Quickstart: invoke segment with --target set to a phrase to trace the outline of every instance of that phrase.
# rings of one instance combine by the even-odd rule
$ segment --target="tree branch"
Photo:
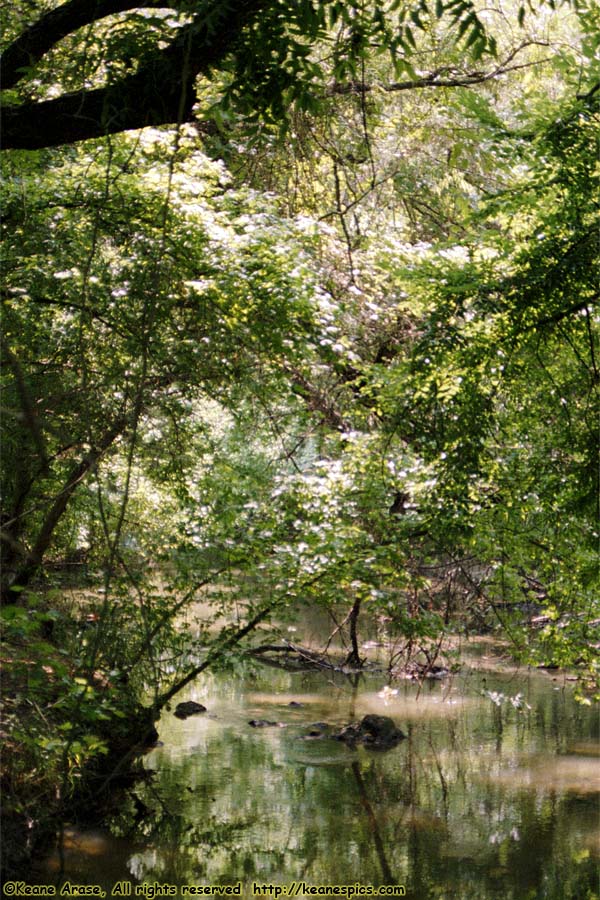
[[[577,313],[585,311],[587,316],[589,316],[589,308],[600,298],[600,294],[591,295],[582,300],[578,299],[573,303],[567,307],[560,309],[553,313],[540,318],[530,325],[523,328],[524,332],[534,331],[550,325],[555,325]]]
[[[332,396],[325,393],[308,380],[304,374],[297,368],[284,364],[283,369],[293,380],[298,395],[302,397],[311,411],[320,413],[325,423],[333,429],[342,432],[350,430],[350,422],[344,418],[336,406]]]
[[[40,470],[45,473],[48,469],[49,462],[45,442],[36,411],[28,389],[22,367],[3,336],[0,336],[0,345],[6,357],[9,367],[12,371],[21,406],[21,415],[30,432],[40,460]]]
[[[234,631],[221,643],[217,641],[203,662],[193,668],[157,699],[156,707],[159,711],[180,691],[226,652],[237,644],[272,613],[276,604],[272,604],[261,610],[244,626]]]
[[[26,69],[34,66],[53,47],[67,36],[80,28],[98,21],[108,16],[140,7],[176,7],[177,3],[172,0],[144,0],[143,4],[138,0],[79,0],[70,1],[48,12],[32,25],[27,28],[6,48],[0,59],[0,82],[2,91],[11,88],[27,75]]]
[[[190,24],[183,26],[170,44],[163,50],[159,51],[134,74],[100,88],[73,92],[54,99],[5,107],[3,111],[3,149],[37,149],[71,143],[137,128],[170,124],[189,120],[195,100],[194,84],[198,75],[207,72],[225,58],[232,49],[245,26],[270,0],[234,0],[219,2],[206,3]]]
[[[61,490],[52,502],[40,528],[34,546],[17,572],[5,572],[0,603],[15,601],[13,586],[23,587],[27,585],[40,567],[43,557],[51,542],[55,529],[76,489],[90,471],[94,469],[104,454],[130,423],[132,417],[128,415],[119,417],[111,423],[97,443],[71,470]]]
[[[548,60],[538,60],[517,65],[510,65],[513,59],[524,49],[532,45],[548,47],[548,42],[530,41],[524,43],[513,49],[503,62],[494,69],[488,72],[478,70],[471,72],[459,72],[454,69],[443,68],[418,78],[399,82],[370,84],[362,81],[353,81],[344,83],[336,82],[329,86],[328,95],[363,94],[376,90],[391,93],[408,90],[443,87],[467,87],[487,82],[502,75],[539,64]]]

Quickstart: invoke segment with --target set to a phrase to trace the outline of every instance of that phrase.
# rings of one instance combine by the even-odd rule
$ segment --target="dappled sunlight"
[[[0,583],[3,835],[1,864],[17,877],[92,882],[119,900],[131,892],[111,889],[116,880],[142,881],[132,895],[154,897],[157,879],[173,894],[178,886],[239,883],[249,897],[255,884],[401,885],[414,899],[591,900],[597,887],[599,760],[598,421],[600,366],[598,343],[598,8],[582,0],[352,0],[166,0],[167,6],[135,0],[18,0],[3,9],[2,84],[2,458],[0,462]]]

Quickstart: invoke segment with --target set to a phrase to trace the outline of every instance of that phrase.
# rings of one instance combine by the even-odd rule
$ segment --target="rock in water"
[[[360,723],[352,723],[344,727],[337,734],[333,735],[334,739],[342,741],[353,748],[359,743],[371,749],[378,750],[387,750],[392,748],[407,736],[402,731],[398,729],[392,719],[388,717],[371,714],[364,717]]]
[[[206,712],[206,707],[194,701],[186,701],[178,704],[174,712],[175,716],[181,719],[184,719],[190,716]]]

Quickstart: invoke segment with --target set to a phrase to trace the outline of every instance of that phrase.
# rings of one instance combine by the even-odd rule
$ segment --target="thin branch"
[[[118,327],[116,323],[106,318],[102,315],[94,308],[90,308],[82,304],[69,300],[63,300],[56,298],[35,296],[25,298],[37,305],[43,305],[56,306],[62,308],[83,311],[95,320],[101,323],[111,330],[123,337],[129,337],[134,333],[132,329],[126,331]]]
[[[142,660],[151,643],[159,634],[162,629],[173,620],[179,611],[192,601],[197,593],[204,588],[214,583],[216,578],[225,572],[226,567],[210,572],[209,576],[196,583],[186,591],[182,598],[168,608],[144,637],[143,643],[135,656],[128,662],[127,667],[128,672],[132,671]]]
[[[484,83],[511,72],[538,65],[550,61],[550,57],[543,59],[512,66],[509,64],[517,54],[527,47],[534,45],[546,47],[550,45],[545,42],[532,41],[521,44],[511,52],[503,62],[494,69],[488,72],[478,70],[473,72],[459,73],[449,76],[450,69],[439,69],[429,74],[418,78],[405,81],[386,83],[366,83],[362,81],[353,81],[344,83],[334,82],[327,91],[328,95],[362,94],[377,90],[389,93],[427,88],[471,86]]]
[[[271,614],[275,607],[274,604],[264,608],[258,613],[244,626],[233,633],[222,643],[217,643],[202,663],[192,668],[183,678],[178,681],[168,690],[156,699],[156,709],[160,710],[178,693],[201,673],[208,668],[224,653],[237,644]]]
[[[336,210],[340,221],[346,244],[349,267],[350,281],[352,285],[355,281],[355,277],[353,259],[353,250],[351,236],[347,224],[343,207],[341,192],[341,186],[337,161],[333,159],[333,172],[335,188]]]
[[[584,311],[586,322],[587,331],[590,349],[590,355],[594,374],[594,378],[596,383],[600,382],[600,374],[596,360],[594,335],[592,332],[590,310],[586,307]]]
[[[588,297],[584,300],[579,300],[567,307],[552,314],[539,319],[530,325],[523,328],[522,332],[535,330],[550,325],[557,325],[563,320],[579,312],[587,311],[591,303],[600,299],[600,293],[592,297]]]

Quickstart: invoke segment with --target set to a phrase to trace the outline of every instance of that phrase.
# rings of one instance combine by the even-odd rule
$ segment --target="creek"
[[[384,675],[363,676],[353,681],[339,673],[291,672],[264,666],[238,675],[206,675],[179,697],[204,703],[209,712],[182,720],[166,709],[158,726],[162,743],[144,757],[153,779],[136,786],[134,794],[103,831],[65,831],[62,849],[45,861],[41,877],[102,885],[109,898],[116,883],[177,885],[240,884],[242,896],[252,896],[254,884],[363,885],[401,884],[414,900],[488,900],[492,898],[566,900],[597,898],[600,849],[600,749],[598,710],[575,703],[571,684],[555,674],[512,669],[483,646],[477,661],[442,681],[386,683]],[[382,753],[308,735],[314,722],[326,722],[338,727],[371,712],[388,716],[408,735],[397,747]],[[277,721],[277,726],[252,728],[249,720]]]

